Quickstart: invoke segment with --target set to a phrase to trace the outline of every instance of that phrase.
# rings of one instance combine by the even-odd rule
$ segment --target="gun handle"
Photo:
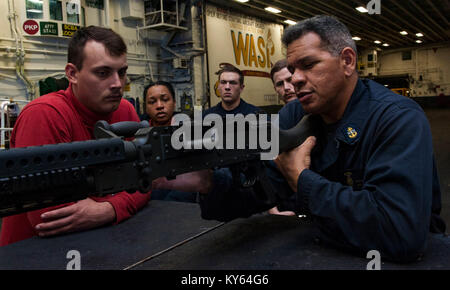
[[[136,122],[132,121],[126,121],[110,124],[103,120],[96,122],[94,129],[94,135],[97,139],[100,138],[107,138],[117,136],[128,138],[134,136],[136,132],[140,129],[149,127],[149,122],[147,121]],[[112,135],[107,133],[114,133]]]
[[[315,136],[317,133],[317,121],[314,116],[310,115],[305,115],[296,126],[290,129],[286,130],[279,130],[279,149],[280,153],[290,150],[300,145],[310,136]]]

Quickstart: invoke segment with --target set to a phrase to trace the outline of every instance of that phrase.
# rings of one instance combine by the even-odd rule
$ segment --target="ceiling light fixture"
[[[358,41],[362,39],[359,37],[355,36],[351,38],[356,41]]]
[[[423,42],[422,40],[416,40],[416,43],[420,43],[419,44]]]
[[[416,36],[418,37],[422,37],[425,36],[421,33],[416,33]]]
[[[278,9],[273,7],[267,7],[263,9],[266,9],[264,10],[274,13],[278,14],[276,13],[281,13],[281,10]]]
[[[291,25],[295,25],[297,23],[295,21],[288,19],[283,21],[285,22],[284,23]]]
[[[375,40],[374,43],[379,44],[381,44],[381,41],[377,40]]]
[[[400,34],[403,35],[408,35],[408,32],[404,31],[400,31]]]
[[[28,9],[25,11],[32,13],[43,13],[43,11],[42,10],[34,9]]]
[[[383,43],[383,46],[388,47],[390,45],[387,43]]]
[[[241,3],[245,3],[249,1],[250,0],[234,0]]]
[[[368,11],[365,7],[361,6],[356,8],[355,9],[361,13],[368,13]]]

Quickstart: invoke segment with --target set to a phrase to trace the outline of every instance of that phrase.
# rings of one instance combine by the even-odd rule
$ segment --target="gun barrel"
[[[60,203],[81,199],[96,190],[95,185],[88,167],[100,164],[107,164],[127,160],[127,154],[125,150],[125,142],[119,138],[110,139],[94,140],[18,148],[0,151],[0,216],[4,216]]]
[[[119,138],[113,138],[109,139],[93,140],[37,146],[34,146],[0,151],[0,176],[1,178],[31,174],[39,172],[71,167],[86,166],[109,162],[121,161],[126,158],[124,141]]]

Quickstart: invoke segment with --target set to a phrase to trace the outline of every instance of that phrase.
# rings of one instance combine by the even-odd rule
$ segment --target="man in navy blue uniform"
[[[378,250],[383,258],[404,262],[418,260],[424,253],[429,232],[440,233],[445,232],[445,224],[440,217],[441,203],[440,187],[433,154],[432,137],[428,121],[422,109],[412,100],[394,93],[373,81],[360,79],[356,70],[356,47],[347,28],[335,18],[327,16],[318,16],[302,21],[286,29],[282,39],[287,48],[287,58],[298,100],[288,103],[280,112],[280,127],[286,129],[292,127],[306,114],[313,114],[322,128],[314,137],[310,137],[299,147],[279,155],[269,173],[278,190],[293,194],[298,212],[310,216],[320,231],[320,240],[365,256],[369,250]],[[237,190],[232,188],[229,180],[214,172],[211,179],[203,178],[200,202],[203,218],[227,221],[239,217],[246,217],[271,207],[259,200],[256,193],[248,189]]]
[[[244,82],[244,76],[241,70],[229,64],[224,65],[221,65],[220,70],[217,72],[219,84],[217,89],[221,100],[217,105],[208,109],[203,112],[203,116],[213,113],[217,114],[223,117],[227,114],[235,115],[240,113],[244,115],[260,112],[259,108],[246,102],[240,97],[245,87]]]

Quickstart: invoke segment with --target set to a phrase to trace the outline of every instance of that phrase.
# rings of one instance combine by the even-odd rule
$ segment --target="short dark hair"
[[[68,54],[68,63],[72,63],[76,66],[78,70],[81,70],[84,58],[84,48],[87,42],[91,40],[102,43],[105,47],[107,51],[110,55],[115,56],[121,56],[127,52],[127,48],[125,43],[122,37],[111,29],[97,26],[90,26],[79,29],[69,41]]]
[[[310,32],[317,34],[320,38],[322,47],[332,54],[334,56],[338,56],[345,47],[350,47],[357,53],[356,45],[347,27],[334,17],[326,15],[319,15],[303,20],[287,28],[284,33],[282,39],[283,44],[287,46],[294,41]]]
[[[174,101],[176,102],[175,96],[175,92],[173,86],[168,82],[160,80],[159,80],[155,82],[152,82],[149,84],[144,88],[143,96],[144,106],[146,103],[146,99],[148,90],[152,87],[155,86],[159,85],[164,86],[168,89]]]
[[[282,59],[278,61],[277,61],[272,68],[270,72],[271,78],[273,83],[274,81],[274,74],[283,69],[288,67],[287,59]]]
[[[220,81],[221,74],[225,72],[233,72],[238,74],[239,76],[239,81],[242,86],[244,83],[244,76],[241,70],[234,66],[230,64],[226,63],[227,64],[220,64],[219,66],[220,70],[215,73],[219,76],[218,77]]]

